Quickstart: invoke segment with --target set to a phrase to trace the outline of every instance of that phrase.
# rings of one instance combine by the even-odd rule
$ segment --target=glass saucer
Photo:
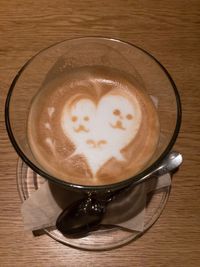
[[[144,226],[144,230],[141,232],[128,230],[117,226],[101,226],[98,230],[90,232],[87,236],[79,238],[70,238],[65,236],[55,228],[50,229],[48,228],[43,229],[40,233],[45,233],[57,241],[69,246],[81,249],[88,250],[107,250],[116,248],[126,244],[132,241],[141,236],[154,224],[161,214],[167,202],[170,191],[170,186],[169,186],[147,194],[147,201],[145,215]],[[20,196],[21,200],[24,201],[45,182],[45,179],[37,174],[31,169],[20,159],[19,159],[17,167],[17,183]]]

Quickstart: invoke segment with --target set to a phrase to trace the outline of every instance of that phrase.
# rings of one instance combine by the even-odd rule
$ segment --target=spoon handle
[[[147,175],[143,177],[139,180],[139,184],[141,182],[147,181],[146,180],[156,176],[158,177],[170,172],[174,170],[179,167],[182,163],[183,162],[183,158],[181,154],[179,152],[173,151],[171,152],[170,152],[156,169]]]

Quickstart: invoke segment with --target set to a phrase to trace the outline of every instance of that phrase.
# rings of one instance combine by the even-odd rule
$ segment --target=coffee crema
[[[157,146],[160,132],[158,116],[154,105],[150,97],[129,76],[114,69],[99,67],[84,67],[63,74],[57,79],[52,81],[41,89],[34,99],[31,106],[28,119],[28,139],[31,150],[36,160],[47,173],[67,182],[84,185],[101,185],[115,183],[124,180],[133,176],[145,168],[152,159]]]

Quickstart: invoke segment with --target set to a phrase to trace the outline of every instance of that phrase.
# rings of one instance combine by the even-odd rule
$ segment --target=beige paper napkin
[[[136,186],[130,190],[122,192],[112,201],[108,204],[104,219],[103,218],[102,224],[106,224],[117,225],[132,230],[139,231],[143,231],[144,227],[144,221],[146,202],[146,198],[148,193],[171,185],[171,176],[167,174],[157,178],[153,178]],[[72,191],[69,191],[64,188],[52,183],[46,181],[40,188],[31,195],[28,199],[24,201],[21,207],[25,230],[29,230],[33,231],[49,227],[55,225],[57,218],[64,208],[68,206],[75,201],[83,197],[82,193],[76,193]]]

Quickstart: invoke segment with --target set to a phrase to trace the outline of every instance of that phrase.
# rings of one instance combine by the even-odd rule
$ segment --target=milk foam
[[[91,185],[102,185],[119,182],[134,175],[143,169],[150,161],[155,152],[159,138],[159,121],[155,106],[150,98],[143,89],[137,87],[133,80],[124,74],[114,69],[102,67],[87,67],[62,74],[58,79],[45,85],[39,92],[32,103],[28,119],[28,136],[29,144],[35,159],[43,170],[56,177],[65,181],[78,184]]]
[[[138,131],[141,121],[141,110],[136,98],[132,97],[132,100],[129,95],[120,90],[114,90],[105,95],[96,103],[89,98],[81,98],[77,94],[77,100],[73,98],[73,102],[68,101],[65,105],[62,113],[61,122],[62,128],[66,136],[72,141],[75,146],[75,150],[72,156],[78,155],[79,154],[84,156],[91,170],[94,178],[98,171],[106,162],[112,158],[114,158],[119,161],[126,161],[126,159],[120,151],[129,144],[134,138]]]

